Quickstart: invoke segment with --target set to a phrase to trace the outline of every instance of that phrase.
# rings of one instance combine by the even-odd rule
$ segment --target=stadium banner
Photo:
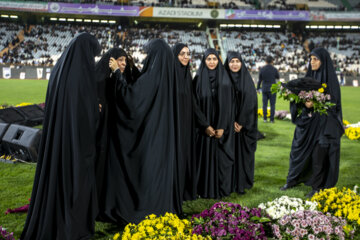
[[[33,2],[15,1],[0,1],[0,9],[3,10],[8,10],[25,11],[29,11],[34,12],[32,11],[46,12],[48,9],[48,4],[46,3]]]
[[[329,12],[315,11],[311,11],[311,16],[310,16],[312,21],[360,21],[360,16],[359,12]]]
[[[153,17],[174,18],[185,18],[206,19],[225,19],[225,9],[213,9],[191,8],[175,8],[157,7],[153,7],[152,15]]]
[[[2,75],[4,79],[10,79],[11,77],[11,68],[9,67],[3,67],[2,70],[3,74]]]
[[[75,14],[97,15],[116,16],[139,16],[139,7],[135,6],[127,6],[107,5],[85,4],[59,3],[61,2],[49,2],[48,5],[48,12],[52,13]]]
[[[37,68],[37,79],[42,79],[43,77],[43,68]]]
[[[153,17],[153,7],[140,7],[139,14],[140,17]]]
[[[226,9],[226,19],[233,20],[260,20],[289,21],[309,21],[310,19],[310,13],[307,11],[292,11],[270,10],[242,10]]]

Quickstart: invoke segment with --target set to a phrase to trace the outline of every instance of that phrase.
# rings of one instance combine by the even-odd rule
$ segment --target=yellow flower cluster
[[[343,120],[343,125],[346,126],[350,124],[350,122],[346,120]]]
[[[8,155],[3,155],[1,156],[0,157],[2,159],[4,159],[13,161],[16,160],[12,157],[14,156]]]
[[[356,140],[360,139],[360,127],[349,127],[345,129],[345,135],[351,140]]]
[[[22,102],[24,103],[17,104],[16,107],[20,107],[24,106],[33,105],[33,103],[32,103]]]
[[[323,93],[325,88],[327,88],[327,84],[325,83],[323,83],[322,86],[322,88],[320,88],[319,87],[318,92]]]
[[[258,116],[262,117],[265,115],[263,113],[263,109],[258,109]],[[267,117],[270,117],[270,109],[267,109]]]
[[[334,188],[328,189],[323,190],[313,196],[311,200],[318,203],[318,208],[324,213],[328,212],[335,216],[339,217],[346,218],[348,222],[356,225],[360,225],[360,196],[353,191],[347,188],[339,189],[335,187]]]
[[[148,239],[171,240],[202,240],[211,239],[211,237],[205,237],[198,235],[192,233],[192,228],[191,223],[187,220],[182,220],[178,218],[175,214],[167,213],[163,216],[156,217],[158,216],[152,214],[148,216],[141,222],[137,225],[131,223],[126,226],[122,235],[122,240],[137,240]],[[113,239],[116,240],[119,238],[120,234],[118,233],[114,235]]]

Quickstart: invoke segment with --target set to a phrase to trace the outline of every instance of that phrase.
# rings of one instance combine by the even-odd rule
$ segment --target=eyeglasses
[[[186,56],[191,57],[191,56],[190,52],[180,52],[179,55],[183,57],[186,55]]]

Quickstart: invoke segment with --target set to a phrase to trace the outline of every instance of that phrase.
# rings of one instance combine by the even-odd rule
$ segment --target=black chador
[[[176,204],[176,213],[182,213],[182,200],[194,200],[196,197],[196,163],[194,155],[194,134],[195,128],[194,124],[193,109],[192,105],[194,100],[192,88],[192,79],[190,71],[190,67],[189,63],[185,66],[179,61],[178,57],[180,53],[184,48],[188,48],[187,45],[178,42],[172,49],[174,55],[175,71],[175,79],[174,90],[175,102],[174,100],[175,108],[175,120],[176,150],[176,164],[174,168],[175,172],[175,183],[177,191],[175,193],[175,199],[180,199],[181,201]]]
[[[326,92],[331,95],[331,100],[336,106],[327,111],[328,115],[321,115],[320,120],[321,133],[318,140],[318,144],[316,149],[317,153],[317,161],[314,161],[313,166],[313,175],[309,184],[316,190],[324,188],[330,188],[335,186],[337,182],[339,173],[340,149],[340,139],[344,131],[342,124],[342,117],[341,96],[339,83],[336,74],[333,63],[327,50],[323,48],[316,48],[311,52],[310,56],[315,56],[320,60],[321,64],[319,69],[315,71],[312,70],[310,64],[306,76],[315,78],[319,82],[327,85]]]
[[[235,142],[235,155],[234,172],[232,184],[232,191],[240,193],[244,193],[244,189],[249,189],[253,186],[254,176],[254,168],[255,154],[257,143],[257,95],[253,80],[239,53],[235,52],[229,52],[225,63],[225,67],[232,81],[235,100],[233,112],[235,122],[242,126],[240,132],[234,134]],[[230,71],[229,62],[235,58],[239,59],[241,63],[241,69],[237,72]]]
[[[108,127],[109,121],[113,120],[115,100],[115,78],[111,77],[112,73],[109,67],[109,61],[111,57],[117,59],[120,57],[126,57],[126,66],[123,74],[127,82],[131,82],[136,80],[136,77],[139,73],[138,69],[130,64],[130,62],[126,53],[123,49],[117,48],[112,48],[106,52],[96,64],[95,70],[96,74],[98,99],[100,106],[100,117],[97,132],[97,151],[96,174],[96,179],[98,192],[98,196],[100,200],[100,206],[101,204],[103,195],[103,189],[107,187],[104,184],[104,177],[106,176],[105,167],[107,158],[109,134]],[[111,107],[112,111],[108,111]]]
[[[204,198],[218,198],[229,195],[231,191],[231,183],[232,169],[234,161],[233,128],[232,103],[232,86],[231,81],[219,58],[218,54],[215,49],[208,49],[205,53],[200,66],[195,77],[193,84],[193,89],[197,105],[199,109],[197,120],[198,126],[196,138],[196,158],[198,162],[198,184],[197,189],[200,196]],[[205,130],[210,126],[215,130],[220,129],[224,129],[224,133],[220,139],[207,135]],[[206,58],[211,57],[212,53],[218,59],[218,63],[215,69],[211,70],[206,66]]]
[[[116,80],[115,89],[115,106],[110,111],[115,114],[110,116],[109,129],[110,135],[108,158],[106,170],[106,192],[104,196],[105,209],[103,209],[106,220],[121,224],[141,222],[147,214],[163,214],[167,212],[174,212],[174,198],[173,200],[175,150],[173,85],[174,79],[174,56],[169,46],[161,38],[149,42],[145,48],[147,54],[141,75],[135,82],[128,84],[123,74],[118,70],[113,74]]]
[[[307,108],[302,104],[291,103],[290,108],[292,120],[296,125],[290,156],[290,163],[287,183],[283,188],[283,190],[296,185],[302,182],[312,187],[313,191],[309,193],[309,198],[313,195],[315,191],[325,188],[329,188],[335,186],[338,179],[340,151],[340,140],[343,130],[340,120],[342,119],[339,87],[330,57],[326,54],[322,55],[326,50],[315,49],[316,56],[321,60],[321,65],[320,69],[316,71],[311,71],[311,65],[306,77],[302,79],[296,79],[284,85],[288,89],[297,94],[302,90],[306,91],[317,90],[322,87],[321,83],[327,83],[327,89],[324,93],[331,94],[331,101],[337,104],[335,107],[328,110],[328,115],[322,115],[313,112],[312,108]],[[313,78],[318,74],[324,76],[324,78]],[[298,115],[299,108],[303,109],[301,115]]]
[[[60,240],[69,239],[90,239],[94,232],[95,218],[97,214],[97,203],[95,177],[96,143],[96,129],[99,111],[97,100],[94,57],[100,53],[100,46],[95,37],[87,33],[82,33],[73,39],[53,68],[49,81],[46,98],[45,114],[42,137],[39,149],[39,153],[37,166],[29,211],[21,239],[34,239],[41,240],[56,239]]]

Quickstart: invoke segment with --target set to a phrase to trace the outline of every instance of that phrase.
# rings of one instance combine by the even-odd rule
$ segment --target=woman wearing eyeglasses
[[[176,205],[176,210],[178,214],[182,214],[182,204],[183,200],[194,200],[196,197],[196,167],[194,155],[194,127],[193,108],[192,79],[190,71],[190,50],[186,44],[178,43],[173,46],[172,50],[174,55],[175,83],[174,83],[175,125],[176,147],[176,164],[174,169],[175,173],[175,183],[177,191],[175,191],[175,199],[180,200]]]

